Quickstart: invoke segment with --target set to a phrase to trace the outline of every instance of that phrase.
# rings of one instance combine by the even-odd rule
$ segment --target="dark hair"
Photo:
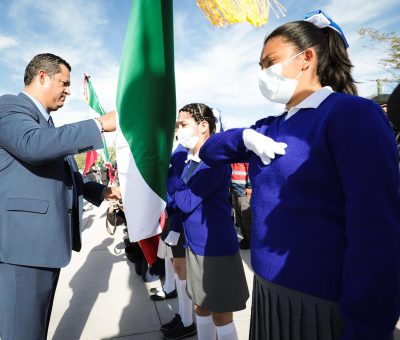
[[[264,47],[269,39],[276,37],[281,37],[287,42],[291,43],[296,46],[299,52],[311,47],[315,49],[318,61],[317,69],[316,73],[322,86],[331,86],[334,91],[357,95],[354,79],[351,74],[351,69],[353,66],[350,61],[344,44],[338,32],[331,28],[327,27],[322,29],[307,21],[293,21],[285,24],[275,29],[264,41]]]
[[[390,96],[389,94],[380,94],[370,98],[379,105],[387,105],[388,101],[388,100]]]
[[[400,84],[399,84],[392,93],[389,98],[387,104],[387,114],[390,120],[394,127],[400,131]]]
[[[24,84],[29,85],[37,74],[38,74],[40,70],[44,71],[51,77],[60,72],[60,65],[62,64],[67,67],[68,70],[71,71],[71,66],[62,58],[52,54],[48,53],[38,54],[30,61],[25,70],[24,79]]]
[[[194,119],[197,123],[199,123],[203,121],[207,121],[209,125],[210,133],[210,134],[214,134],[216,130],[216,119],[211,108],[210,109],[207,105],[200,103],[192,103],[186,105],[179,110],[179,112],[188,112]]]

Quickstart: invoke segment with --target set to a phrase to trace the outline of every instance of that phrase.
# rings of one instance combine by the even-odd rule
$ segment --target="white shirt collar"
[[[41,113],[44,118],[48,121],[50,116],[46,109],[45,108],[42,103],[41,103],[35,98],[26,92],[23,92],[24,94],[30,98]]]
[[[302,101],[288,110],[285,119],[286,120],[288,119],[301,109],[308,108],[317,108],[330,94],[334,92],[330,86],[326,86],[313,93]]]
[[[194,161],[198,163],[202,162],[201,161],[201,158],[200,160],[198,153],[195,155],[193,154],[193,150],[190,150],[188,153],[187,159],[186,162],[187,163],[190,161]]]

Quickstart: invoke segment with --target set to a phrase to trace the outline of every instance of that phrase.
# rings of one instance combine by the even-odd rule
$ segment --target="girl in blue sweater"
[[[187,164],[180,178],[176,177],[174,182],[168,181],[168,192],[173,198],[175,206],[182,212],[183,225],[187,243],[187,291],[195,306],[198,340],[209,340],[216,339],[216,333],[219,340],[237,339],[237,335],[233,320],[233,311],[241,310],[246,308],[246,302],[249,296],[243,266],[239,252],[237,237],[231,217],[231,207],[228,200],[230,183],[231,169],[229,165],[208,166],[199,159],[198,151],[211,134],[215,132],[216,121],[212,111],[209,107],[203,104],[190,104],[183,107],[179,112],[179,122],[178,141],[189,150]]]
[[[350,71],[352,66],[347,54],[347,42],[340,27],[322,12],[313,12],[305,21],[291,22],[277,28],[265,40],[260,59],[260,90],[267,99],[287,105],[282,115],[262,119],[249,129],[234,129],[211,137],[201,149],[200,156],[205,163],[213,167],[228,163],[249,162],[249,174],[253,186],[252,203],[253,222],[251,251],[253,268],[255,272],[250,335],[250,339],[295,339],[390,340],[399,315],[400,219],[399,174],[395,140],[388,121],[380,108],[371,101],[356,96],[356,90]]]

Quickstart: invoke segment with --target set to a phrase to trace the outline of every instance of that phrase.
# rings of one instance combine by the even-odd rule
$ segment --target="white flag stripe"
[[[144,180],[137,167],[128,144],[118,125],[117,132],[117,143],[116,147],[117,159],[117,165],[121,192],[127,224],[129,238],[131,242],[136,242],[156,235],[161,233],[161,228],[159,223],[159,219],[166,206],[166,202],[161,199],[148,185]]]

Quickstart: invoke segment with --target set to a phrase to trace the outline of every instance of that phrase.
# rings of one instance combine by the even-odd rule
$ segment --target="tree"
[[[382,81],[393,82],[400,81],[400,38],[395,32],[389,33],[382,33],[375,29],[371,28],[363,28],[358,31],[362,37],[368,37],[373,40],[386,45],[388,50],[387,57],[381,59],[381,63],[394,77],[390,79],[382,79]]]
[[[82,154],[78,154],[74,155],[74,157],[77,163],[79,170],[83,171],[85,167],[86,153],[80,153]]]

